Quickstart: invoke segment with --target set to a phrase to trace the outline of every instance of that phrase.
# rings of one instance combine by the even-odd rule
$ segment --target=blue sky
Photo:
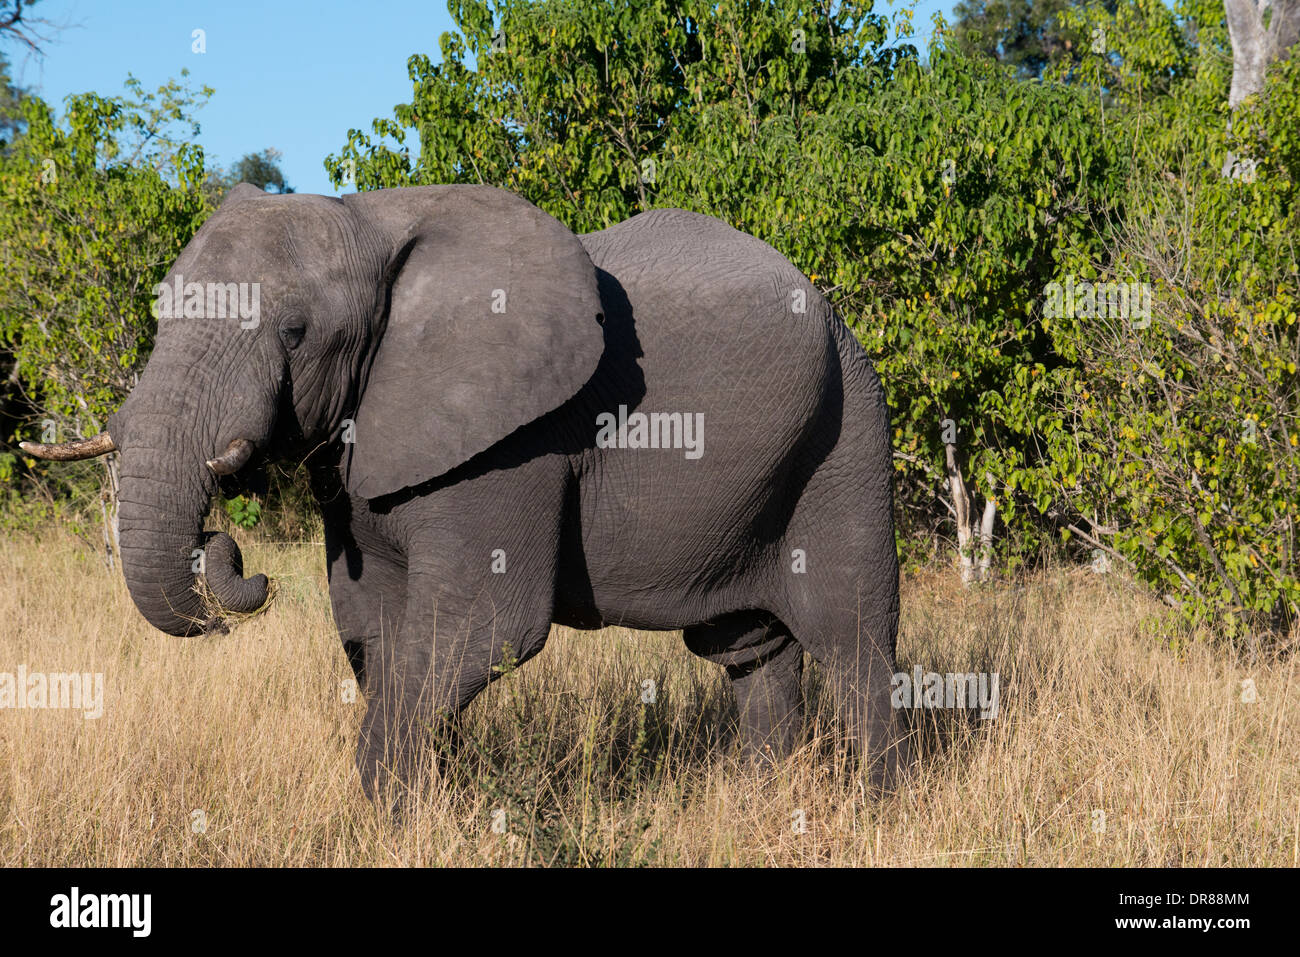
[[[297,191],[333,194],[321,161],[344,145],[349,127],[368,129],[372,117],[391,115],[392,107],[412,97],[404,63],[416,51],[438,59],[438,35],[454,27],[443,0],[261,0],[41,0],[31,11],[56,25],[43,59],[32,58],[13,44],[5,44],[16,80],[54,104],[77,92],[120,93],[128,72],[136,75],[150,91],[188,67],[193,86],[209,85],[217,91],[199,114],[202,144],[209,162],[227,166],[247,153],[273,147],[283,152],[281,167]],[[950,15],[952,0],[919,0],[915,21],[921,35],[928,34],[930,14],[938,10]],[[206,53],[192,52],[195,29],[205,30]],[[877,10],[889,9],[883,0],[877,0]]]

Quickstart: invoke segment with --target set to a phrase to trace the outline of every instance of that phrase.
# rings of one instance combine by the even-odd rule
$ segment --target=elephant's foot
[[[356,763],[363,790],[369,800],[398,821],[402,820],[419,792],[432,781],[442,779],[449,771],[449,764],[457,749],[457,735],[452,718],[424,715],[413,717],[406,714],[387,712],[384,701],[372,698],[357,746]]]

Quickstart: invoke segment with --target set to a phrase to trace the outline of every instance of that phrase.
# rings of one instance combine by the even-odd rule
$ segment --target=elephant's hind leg
[[[822,666],[835,697],[840,718],[873,784],[891,789],[910,763],[906,727],[891,703],[899,616],[899,572],[893,526],[888,412],[877,380],[862,357],[845,360],[845,388],[841,435],[808,482],[789,524],[784,541],[781,594],[775,609],[810,655]]]
[[[910,762],[909,743],[904,723],[892,707],[893,677],[897,670],[895,652],[898,621],[897,568],[891,537],[849,566],[834,537],[824,534],[795,537],[791,541],[806,542],[806,572],[792,574],[788,607],[783,610],[783,618],[791,623],[792,632],[822,668],[835,700],[840,721],[873,786],[893,789]]]
[[[695,654],[725,666],[737,698],[742,747],[751,759],[772,761],[783,757],[793,751],[802,727],[803,706],[802,691],[803,649],[785,625],[773,615],[758,611],[746,611],[723,616],[710,622],[685,629],[684,638],[688,648]]]

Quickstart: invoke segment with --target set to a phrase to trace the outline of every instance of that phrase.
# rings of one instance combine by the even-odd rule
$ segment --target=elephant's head
[[[205,537],[202,524],[221,475],[239,476],[257,456],[299,455],[341,438],[343,481],[351,493],[372,499],[441,475],[567,400],[592,376],[603,349],[595,271],[578,239],[558,222],[517,196],[487,187],[423,187],[376,191],[337,199],[306,195],[275,196],[238,186],[189,243],[164,280],[156,345],[138,384],[101,436],[76,444],[24,447],[48,458],[80,458],[116,449],[121,453],[119,531],[124,576],[136,606],[155,627],[172,634],[194,634],[206,616],[193,574],[194,550],[204,546],[207,583],[224,607],[252,610],[266,598],[266,578],[243,579],[238,550],[226,536]]]

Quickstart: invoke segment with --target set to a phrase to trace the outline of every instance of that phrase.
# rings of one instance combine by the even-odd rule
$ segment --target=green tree
[[[205,192],[214,208],[219,204],[226,193],[239,183],[248,183],[266,191],[278,194],[294,193],[294,189],[289,184],[279,164],[283,154],[273,148],[267,148],[258,153],[247,153],[228,170],[217,168],[211,170],[204,185]]]
[[[671,162],[670,141],[689,142],[706,109],[734,95],[730,84],[739,83],[758,118],[789,94],[779,106],[802,118],[798,104],[816,83],[851,65],[862,44],[884,39],[883,19],[845,3],[830,13],[812,4],[666,0],[652,4],[558,0],[536,3],[511,0],[498,4],[454,0],[448,4],[459,31],[441,36],[441,65],[418,53],[407,61],[414,99],[395,108],[393,118],[375,118],[368,133],[353,128],[340,155],[327,157],[326,166],[335,184],[366,189],[420,183],[492,183],[522,194],[578,231],[602,228],[655,204],[657,165]],[[744,58],[720,72],[708,58],[742,46]],[[412,134],[418,134],[419,154],[411,156]]]
[[[1088,400],[1061,408],[1077,441],[1087,482],[1060,480],[1054,501],[1071,518],[1069,533],[1134,571],[1194,622],[1244,636],[1253,649],[1260,634],[1286,629],[1300,611],[1300,573],[1296,553],[1300,439],[1300,365],[1297,184],[1300,180],[1300,63],[1293,56],[1276,65],[1259,97],[1241,106],[1228,129],[1230,67],[1222,9],[1215,3],[1185,2],[1172,9],[1133,0],[1109,15],[1087,10],[1088,24],[1114,40],[1111,56],[1086,65],[1086,79],[1111,91],[1110,129],[1115,140],[1128,145],[1128,173],[1116,186],[1099,254],[1063,258],[1060,271],[1081,279],[1136,279],[1151,286],[1152,310],[1138,322],[1121,316],[1066,317],[1052,325],[1057,348],[1077,351]],[[1221,176],[1225,155],[1253,157]]]
[[[19,114],[19,106],[25,91],[13,83],[9,70],[10,64],[2,51],[0,51],[0,152],[3,152],[22,130]]]
[[[37,424],[30,436],[61,440],[98,431],[128,393],[150,351],[155,324],[150,311],[151,291],[209,211],[199,187],[204,176],[202,151],[184,139],[177,127],[194,129],[190,113],[211,91],[194,92],[173,82],[148,94],[132,79],[125,97],[106,98],[92,93],[69,97],[62,121],[39,97],[23,97],[18,115],[25,130],[0,158],[0,344],[12,357],[14,379]]]
[[[1087,45],[1088,35],[1064,24],[1058,15],[1078,0],[961,0],[954,7],[952,33],[958,46],[966,52],[990,57],[1014,68],[1023,76],[1038,76],[1049,64],[1070,56],[1077,48]]]

